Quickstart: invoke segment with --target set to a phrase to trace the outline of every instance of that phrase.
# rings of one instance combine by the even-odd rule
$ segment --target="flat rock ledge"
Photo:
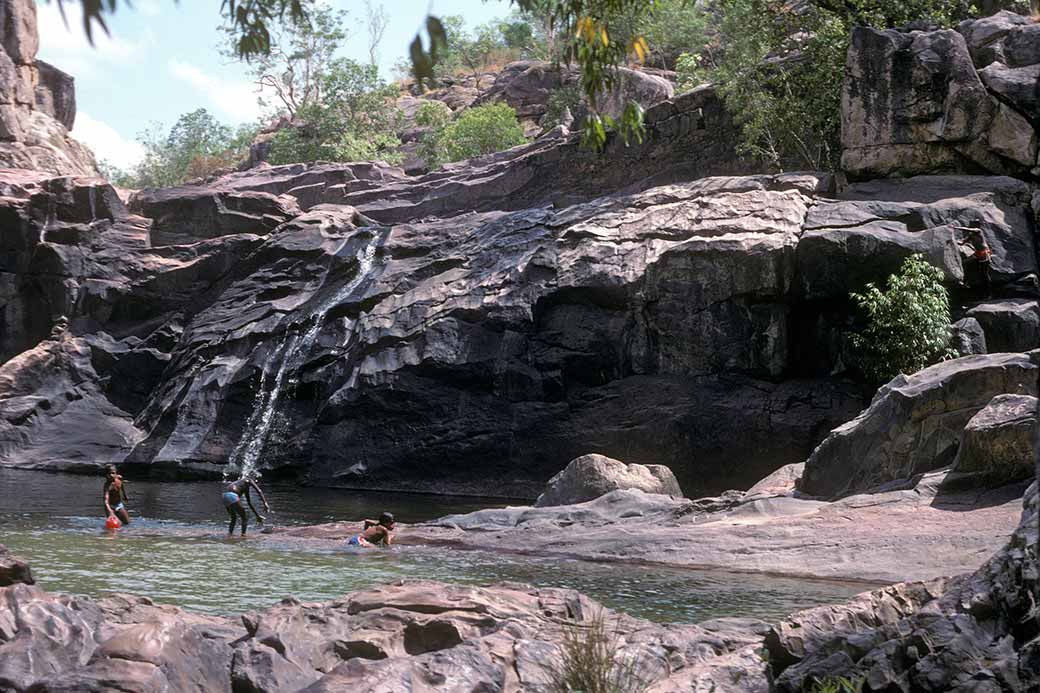
[[[722,496],[692,500],[647,493],[634,489],[614,491],[589,502],[563,506],[487,509],[401,529],[398,542],[541,555],[826,579],[854,580],[874,584],[927,579],[973,571],[1003,545],[1018,524],[1025,482],[989,490],[973,488],[971,475],[956,475],[957,483],[944,484],[949,474],[946,470],[922,476],[912,488],[851,496],[831,503],[806,497],[790,489],[797,472],[785,468],[758,486],[766,492],[728,492]],[[342,541],[357,532],[357,522],[342,522],[285,530],[273,536],[321,542]]]

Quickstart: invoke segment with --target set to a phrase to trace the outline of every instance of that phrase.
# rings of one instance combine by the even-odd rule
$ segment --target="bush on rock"
[[[416,124],[433,128],[423,139],[422,151],[429,167],[435,169],[448,162],[457,161],[500,151],[525,143],[524,133],[513,108],[504,103],[494,102],[466,109],[453,120],[444,119],[443,112],[436,112],[434,108],[420,109]]]
[[[906,258],[898,273],[889,276],[886,289],[882,290],[872,283],[867,284],[863,293],[853,293],[849,296],[867,315],[869,323],[866,329],[852,338],[864,374],[876,383],[885,382],[900,374],[912,374],[927,366],[954,355],[950,347],[950,315],[949,298],[943,283],[943,272],[929,264],[922,255],[917,254]]]

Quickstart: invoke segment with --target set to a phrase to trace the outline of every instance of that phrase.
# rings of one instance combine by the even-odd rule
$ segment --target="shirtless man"
[[[247,516],[241,498],[244,496],[250,508],[261,526],[265,518],[258,513],[251,501],[250,490],[255,489],[260,496],[266,511],[270,513],[270,508],[262,491],[252,477],[237,480],[226,484],[222,498],[230,519],[228,533],[230,537],[233,533],[237,519],[241,521],[241,536],[245,536],[247,527]]]
[[[106,517],[117,517],[125,525],[131,523],[125,504],[129,499],[127,494],[125,481],[118,473],[115,465],[106,465],[106,479],[103,489],[103,500],[106,513]]]
[[[972,227],[953,226],[952,229],[966,233],[966,239],[958,241],[958,245],[966,247],[970,250],[979,276],[988,296],[992,296],[991,262],[993,253],[982,233],[981,229]]]
[[[392,544],[395,521],[391,513],[383,512],[378,521],[365,519],[363,532],[350,538],[347,543],[349,546],[372,547],[381,544],[388,546]]]

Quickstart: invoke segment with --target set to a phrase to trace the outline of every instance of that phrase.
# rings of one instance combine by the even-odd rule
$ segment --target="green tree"
[[[707,44],[710,26],[709,17],[705,11],[703,5],[693,0],[657,0],[652,13],[641,15],[637,30],[646,40],[654,57],[662,67],[673,67],[681,53],[700,53]]]
[[[207,175],[215,170],[235,164],[235,152],[231,151],[234,134],[231,128],[219,122],[205,109],[198,109],[181,116],[169,131],[165,131],[161,125],[155,124],[139,135],[138,139],[145,149],[145,156],[132,175],[138,187],[162,187],[180,184],[188,180]]]
[[[351,60],[340,58],[330,63],[320,85],[323,100],[310,102],[298,112],[297,124],[278,132],[272,140],[269,156],[270,164],[281,164],[314,161],[354,161],[380,159],[392,163],[400,162],[398,131],[400,127],[400,114],[392,102],[399,90],[380,79],[376,65],[363,65]]]
[[[921,254],[907,257],[897,274],[889,275],[884,291],[872,283],[867,284],[863,293],[850,293],[850,299],[867,314],[868,324],[864,331],[852,336],[852,343],[857,352],[864,374],[874,382],[883,383],[900,374],[911,374],[933,363],[953,355],[950,345],[950,314],[948,294],[943,284],[943,271],[929,264]]]
[[[836,169],[840,155],[840,107],[842,79],[851,30],[856,25],[889,28],[924,19],[948,26],[970,15],[972,9],[969,0],[817,0],[795,11],[790,4],[779,0],[715,0],[711,10],[718,20],[719,44],[723,47],[713,74],[724,102],[742,130],[741,151],[781,169],[788,163],[817,170]]]
[[[620,76],[616,68],[626,63],[631,53],[640,61],[645,59],[648,49],[645,39],[640,35],[626,36],[623,31],[616,31],[618,18],[624,17],[626,22],[652,12],[657,0],[511,0],[522,11],[540,13],[544,22],[560,39],[563,54],[580,65],[582,86],[590,111],[584,133],[585,142],[594,148],[601,148],[607,141],[606,127],[617,126],[626,142],[633,138],[641,140],[643,134],[642,111],[634,101],[627,104],[618,123],[598,112],[601,96],[619,85]],[[221,0],[220,10],[233,41],[234,51],[242,58],[258,58],[270,53],[272,45],[271,25],[286,21],[298,27],[310,24],[314,3],[307,0]],[[434,68],[447,43],[445,27],[437,17],[428,16],[426,22],[427,42],[418,34],[409,46],[413,72],[420,83],[435,78]],[[92,35],[92,27],[96,22],[107,32],[105,16],[116,11],[118,0],[78,0],[83,8],[84,26],[89,39]],[[56,0],[60,6],[77,0]]]
[[[525,143],[526,139],[513,109],[504,103],[494,102],[466,109],[453,119],[446,119],[444,111],[435,107],[423,108],[417,114],[417,124],[433,128],[424,136],[420,150],[429,168],[435,169],[448,162],[471,158],[504,150]]]
[[[263,106],[288,113],[294,119],[300,110],[323,100],[322,90],[336,53],[347,39],[347,34],[343,27],[347,17],[347,12],[334,10],[317,0],[302,0],[309,21],[298,22],[289,17],[279,17],[269,23],[268,51],[249,57],[248,64],[259,88],[259,100]],[[224,28],[226,44],[222,52],[229,57],[238,57],[238,26],[229,22]]]

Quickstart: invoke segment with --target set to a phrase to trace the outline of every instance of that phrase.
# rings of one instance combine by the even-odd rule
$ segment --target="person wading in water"
[[[117,517],[124,525],[129,524],[130,520],[125,503],[129,501],[124,480],[119,474],[115,465],[106,465],[106,479],[103,489],[103,500],[107,518]]]
[[[363,532],[350,538],[347,542],[348,546],[373,547],[379,544],[387,546],[391,545],[394,537],[395,519],[391,513],[383,512],[378,521],[365,519]]]
[[[247,516],[242,501],[243,496],[261,526],[265,518],[259,514],[253,505],[250,494],[250,489],[255,489],[259,495],[265,507],[265,511],[270,512],[270,507],[263,492],[253,478],[247,477],[226,484],[222,497],[224,505],[229,515],[229,522],[228,535],[232,536],[237,519],[241,521],[241,535],[245,537],[247,526]]]

